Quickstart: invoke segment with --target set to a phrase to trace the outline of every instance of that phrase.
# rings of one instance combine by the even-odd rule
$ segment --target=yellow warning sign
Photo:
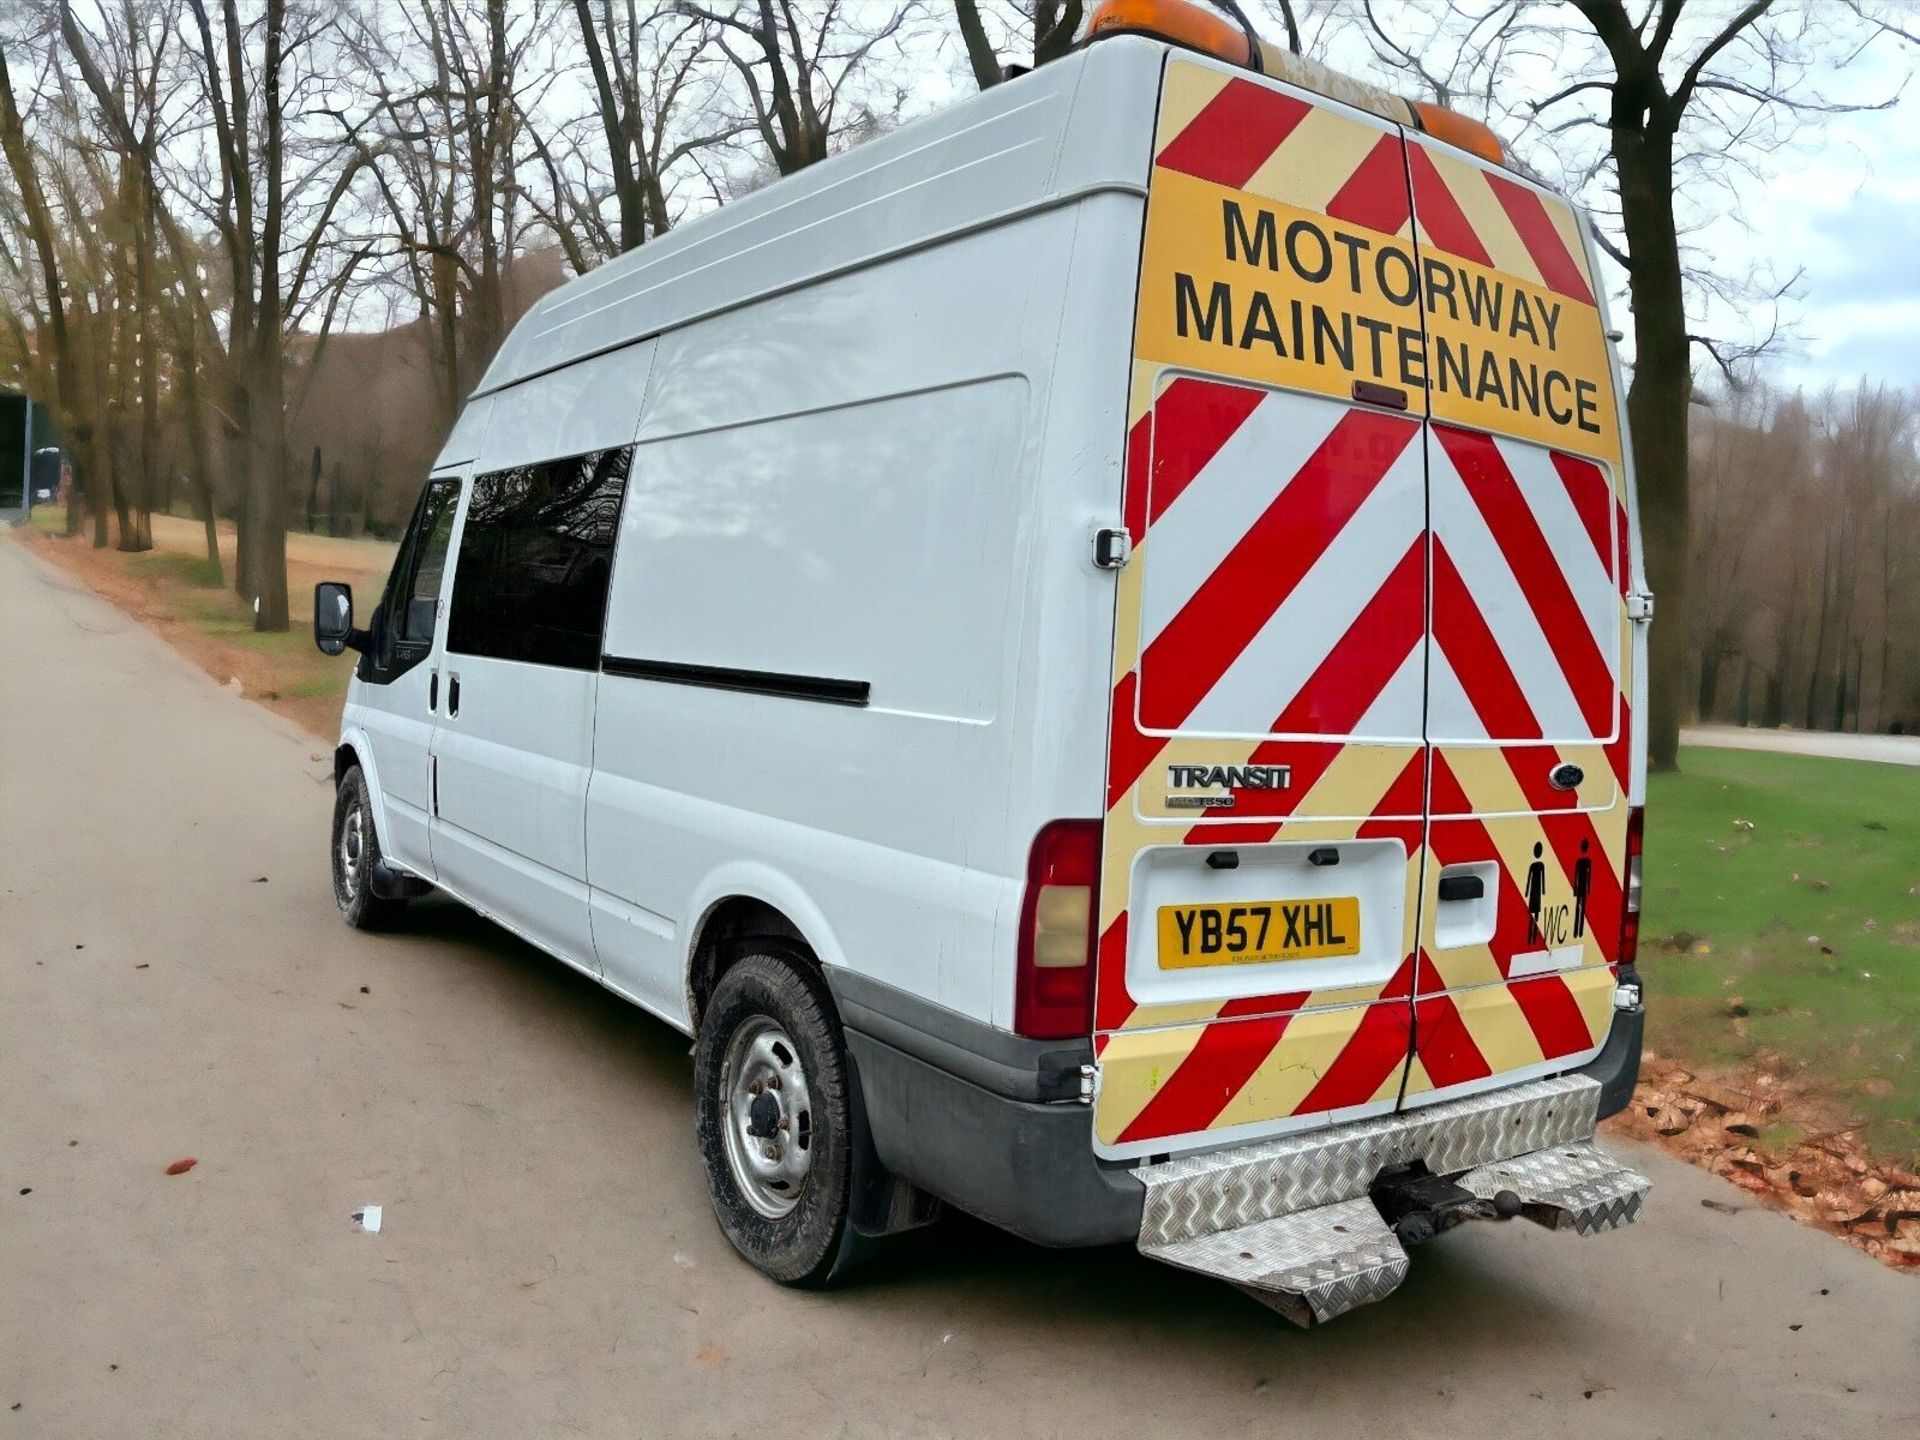
[[[1360,227],[1169,169],[1155,167],[1149,205],[1135,351],[1140,359],[1352,399],[1355,380],[1404,389],[1416,415],[1428,393],[1434,417],[1612,460],[1619,455],[1617,421],[1606,344],[1596,307],[1446,253],[1417,253],[1408,239]]]

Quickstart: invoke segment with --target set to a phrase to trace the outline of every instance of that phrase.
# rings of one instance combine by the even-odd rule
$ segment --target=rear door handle
[[[1441,877],[1438,884],[1438,899],[1444,902],[1453,901],[1476,900],[1484,896],[1484,884],[1480,875],[1462,874]]]
[[[460,705],[460,678],[456,672],[450,672],[448,678],[448,713],[450,718],[458,718]]]

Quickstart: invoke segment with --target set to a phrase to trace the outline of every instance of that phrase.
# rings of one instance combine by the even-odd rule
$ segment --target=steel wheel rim
[[[758,1215],[777,1220],[791,1212],[802,1198],[810,1171],[815,1141],[810,1092],[798,1049],[779,1023],[761,1014],[744,1020],[730,1038],[719,1073],[720,1126],[729,1169],[739,1191]]]
[[[351,900],[357,896],[361,870],[365,856],[365,831],[363,811],[359,803],[354,803],[343,818],[338,845],[338,856],[342,888],[347,899]]]

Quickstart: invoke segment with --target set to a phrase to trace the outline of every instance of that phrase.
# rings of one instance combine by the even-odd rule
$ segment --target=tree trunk
[[[1662,771],[1675,769],[1688,654],[1688,566],[1690,546],[1687,476],[1691,381],[1679,252],[1673,208],[1672,131],[1649,128],[1645,134],[1624,128],[1616,118],[1613,145],[1620,183],[1623,225],[1633,263],[1630,277],[1636,356],[1626,404],[1638,480],[1645,569],[1659,608],[1649,636],[1649,714],[1642,718],[1647,727],[1650,768]]]
[[[278,351],[277,323],[262,346],[270,352],[256,365],[248,453],[248,584],[254,604],[255,631],[283,631],[289,628],[288,596],[285,551],[288,509],[280,429],[284,400],[284,387]]]
[[[987,35],[978,9],[978,0],[953,0],[956,19],[977,87],[983,91],[999,83],[1002,77],[1000,63]]]
[[[331,470],[328,485],[328,534],[333,537],[340,537],[345,531],[346,519],[344,489],[345,477],[344,462],[336,457]]]
[[[1810,663],[1802,713],[1802,727],[1810,730],[1816,728],[1817,690],[1825,664],[1832,585],[1832,542],[1829,538],[1824,544],[1819,583],[1820,587],[1812,657]]]
[[[321,446],[314,445],[311,456],[308,493],[306,506],[305,527],[308,533],[318,533],[318,499],[323,464]]]
[[[1697,704],[1697,714],[1702,721],[1711,720],[1714,716],[1719,671],[1721,663],[1721,647],[1719,636],[1714,636],[1703,649],[1700,659],[1700,671]]]

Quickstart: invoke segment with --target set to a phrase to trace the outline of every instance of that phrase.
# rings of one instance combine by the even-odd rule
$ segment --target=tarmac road
[[[1683,728],[1680,738],[1683,744],[1787,754],[1809,755],[1914,766],[1920,766],[1920,736],[1906,735],[1859,734],[1781,729],[1773,730],[1725,725],[1707,725]]]
[[[1658,1182],[1643,1225],[1589,1241],[1515,1225],[1470,1227],[1422,1250],[1401,1293],[1318,1332],[1301,1332],[1225,1286],[1156,1266],[1128,1250],[1046,1253],[959,1217],[899,1243],[856,1283],[826,1295],[782,1292],[736,1261],[711,1220],[692,1140],[687,1043],[674,1033],[451,904],[420,904],[400,934],[362,937],[336,919],[326,881],[327,749],[215,686],[132,621],[0,538],[0,1388],[0,1436],[1189,1436],[1885,1436],[1920,1426],[1920,1285],[1656,1152],[1631,1152]],[[386,1207],[380,1234],[356,1233],[348,1214],[370,1201]],[[162,1169],[187,1155],[199,1166],[175,1179]]]

